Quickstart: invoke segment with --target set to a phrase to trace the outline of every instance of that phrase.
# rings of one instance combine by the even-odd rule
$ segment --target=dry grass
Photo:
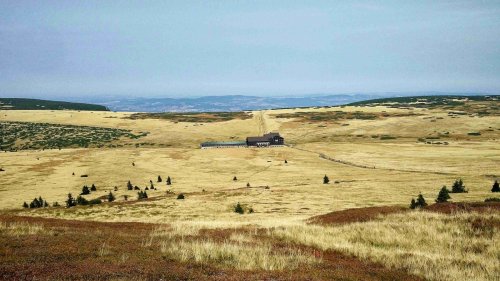
[[[327,227],[312,225],[301,225],[289,227],[282,227],[269,230],[269,235],[288,241],[317,247],[324,250],[331,249],[353,254],[361,258],[379,262],[391,268],[397,268],[406,270],[410,273],[422,276],[430,280],[496,280],[500,274],[500,264],[499,260],[500,252],[500,236],[498,229],[500,222],[500,216],[499,212],[481,213],[458,213],[451,215],[415,211],[401,214],[392,214],[373,221],[361,223],[355,223],[337,227]]]
[[[43,225],[34,223],[36,224],[21,222],[0,222],[0,234],[11,236],[15,236],[17,237],[25,235],[51,235],[52,231],[48,229],[45,229]]]
[[[254,270],[258,269],[263,270],[292,270],[298,267],[319,262],[320,260],[316,258],[310,253],[306,253],[297,249],[275,250],[269,243],[260,243],[256,244],[239,241],[232,241],[226,240],[219,243],[205,238],[205,240],[197,240],[185,241],[187,240],[173,241],[168,240],[161,242],[161,251],[169,256],[184,262],[194,262],[204,264],[216,264],[220,266],[233,268],[241,270]]]

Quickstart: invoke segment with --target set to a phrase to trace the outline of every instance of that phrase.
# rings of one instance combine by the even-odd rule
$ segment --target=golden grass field
[[[474,215],[458,214],[451,218],[446,215],[417,212],[389,215],[373,222],[349,224],[341,227],[309,226],[303,222],[308,218],[333,211],[374,206],[408,206],[411,199],[421,192],[429,203],[433,203],[442,185],[450,186],[455,179],[462,178],[469,193],[451,194],[451,202],[476,202],[495,195],[490,192],[493,181],[500,177],[500,114],[481,116],[473,115],[448,116],[446,109],[370,107],[341,107],[254,111],[252,119],[207,123],[177,123],[159,119],[125,119],[131,113],[111,112],[40,111],[0,111],[0,121],[40,122],[128,129],[136,133],[149,132],[146,137],[117,141],[124,147],[110,148],[69,148],[46,150],[27,150],[0,153],[0,165],[5,171],[0,173],[0,209],[4,212],[17,215],[105,222],[140,222],[164,224],[187,230],[249,227],[267,230],[267,236],[326,250],[333,249],[384,264],[391,268],[400,268],[429,280],[453,280],[466,275],[468,280],[495,280],[499,273],[498,228],[494,228],[490,237],[466,236],[481,249],[475,256],[468,256],[470,249],[458,249],[462,258],[457,264],[450,247],[464,242],[448,236],[464,232],[462,223]],[[220,263],[239,269],[278,269],[320,262],[296,249],[287,254],[271,253],[271,247],[263,242],[257,249],[244,243],[253,236],[243,233],[228,239],[222,247],[210,239],[192,241],[186,240],[173,247],[167,243],[158,243],[160,251],[171,254],[178,248],[180,261],[198,262],[213,259],[208,255],[218,248]],[[89,200],[113,192],[117,198],[115,203],[68,208],[21,209],[22,204],[40,195],[51,204],[56,201],[63,205],[68,193],[79,195],[83,185],[96,185],[98,191],[86,196]],[[204,141],[244,140],[246,136],[257,135],[271,131],[279,131],[289,146],[277,148],[248,148],[200,149],[199,144]],[[382,117],[372,120],[308,121],[275,117],[279,113],[340,111],[348,112],[388,113],[409,114],[401,117]],[[128,180],[143,189],[152,180],[157,190],[148,190],[149,200],[137,201],[137,191],[126,190]],[[234,212],[233,207],[238,201],[255,213],[241,215]],[[233,252],[252,253],[255,259],[223,258]],[[155,182],[158,176],[172,178],[172,185]],[[498,213],[480,215],[499,223]],[[322,184],[324,174],[330,178],[330,184]],[[178,193],[186,194],[184,200],[176,200]],[[421,142],[418,138],[427,138],[432,144]],[[151,235],[157,239],[167,239],[162,235]],[[481,132],[479,136],[467,135],[471,132]],[[474,265],[459,264],[466,261]],[[381,139],[384,135],[392,138]]]

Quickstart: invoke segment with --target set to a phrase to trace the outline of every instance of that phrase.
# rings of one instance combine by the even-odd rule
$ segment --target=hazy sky
[[[95,95],[172,96],[196,96],[214,94],[292,95],[327,93],[405,91],[443,91],[500,93],[500,1],[242,1],[229,0],[225,1],[44,1],[0,0],[0,97],[71,97]]]

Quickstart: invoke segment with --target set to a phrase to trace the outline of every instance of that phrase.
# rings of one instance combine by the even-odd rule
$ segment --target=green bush
[[[467,193],[468,191],[465,187],[463,183],[462,179],[457,179],[459,180],[455,180],[454,184],[453,182],[451,193]]]
[[[89,205],[94,205],[101,204],[102,202],[102,200],[98,198],[90,200],[88,202]]]
[[[449,192],[446,187],[447,186],[443,186],[439,192],[438,196],[436,200],[436,203],[440,203],[447,202],[451,197],[449,196]]]
[[[241,214],[244,214],[244,210],[240,203],[238,202],[234,207],[234,212]]]
[[[500,192],[500,186],[498,181],[496,179],[492,187],[491,191],[494,192]]]
[[[83,197],[82,196],[78,196],[76,199],[76,204],[79,205],[88,205],[89,203],[89,201]]]
[[[329,179],[327,175],[326,174],[323,178],[323,184],[328,184],[330,180]]]

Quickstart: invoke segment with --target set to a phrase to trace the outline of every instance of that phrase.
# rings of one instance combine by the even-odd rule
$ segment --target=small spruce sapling
[[[491,191],[494,192],[500,192],[500,186],[498,181],[496,179],[492,187]]]
[[[85,195],[90,194],[90,190],[89,190],[88,186],[84,185],[82,189],[82,191],[80,195]]]
[[[443,186],[439,192],[436,201],[435,199],[436,203],[441,203],[446,202],[451,198],[449,194],[449,192],[446,187],[447,186]]]
[[[234,212],[241,214],[245,213],[244,212],[244,210],[240,203],[238,202],[234,207]]]
[[[453,182],[451,193],[466,193],[468,192],[465,187],[463,183],[462,179],[457,179],[459,180],[455,180],[454,184]]]
[[[424,207],[428,205],[425,200],[422,194],[420,193],[417,198],[417,207],[421,207],[420,208]]]
[[[328,184],[330,180],[329,179],[327,175],[325,175],[323,179],[323,184]]]
[[[111,191],[110,191],[107,197],[108,201],[108,202],[112,202],[115,201],[115,197]]]

